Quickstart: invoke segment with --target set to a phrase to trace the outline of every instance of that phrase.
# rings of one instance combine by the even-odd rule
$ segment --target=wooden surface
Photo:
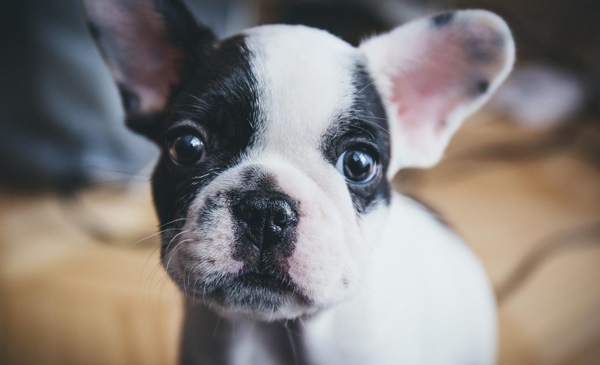
[[[6,194],[0,198],[0,364],[22,365],[105,364],[174,364],[176,360],[179,329],[182,313],[180,296],[159,265],[156,235],[137,243],[157,230],[147,187],[136,191],[95,190],[83,192],[77,204],[66,202],[64,198],[51,194],[39,196],[10,196]]]
[[[7,192],[0,194],[0,364],[171,364],[175,362],[181,317],[180,296],[159,266],[156,235],[137,243],[157,230],[147,186],[117,190],[102,185],[81,193],[72,200],[49,193],[32,196],[17,195]],[[523,131],[501,121],[489,120],[480,115],[459,132],[442,164],[430,171],[405,171],[395,180],[398,189],[416,194],[440,210],[483,260],[495,285],[500,286],[527,256],[566,231],[600,221],[600,169],[588,161],[589,152],[596,153],[600,146],[600,134],[592,128],[574,128],[558,134],[558,143],[549,143],[556,135]],[[600,364],[600,245],[581,245],[574,249],[567,248],[548,256],[500,305],[500,364]]]
[[[600,222],[600,170],[589,161],[587,151],[600,151],[600,134],[592,128],[580,127],[558,133],[527,132],[500,121],[475,120],[463,128],[452,143],[443,163],[430,171],[406,171],[396,180],[398,188],[416,194],[439,210],[474,249],[482,259],[496,287],[500,287],[525,259],[556,239],[560,241],[561,248],[545,258],[500,305],[500,364],[600,364],[600,233],[597,227]],[[595,223],[595,236],[577,241],[574,233]]]

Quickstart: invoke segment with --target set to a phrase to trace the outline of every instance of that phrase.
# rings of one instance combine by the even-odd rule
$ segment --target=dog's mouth
[[[284,296],[291,295],[297,292],[294,284],[283,275],[275,274],[257,270],[250,270],[239,273],[233,276],[217,289],[214,293],[218,294],[221,292],[231,297],[231,293],[242,294],[246,294],[257,297],[267,297],[271,299],[275,296]]]
[[[309,304],[311,300],[304,296],[294,283],[283,275],[256,270],[245,270],[245,271],[215,280],[208,280],[201,290],[194,291],[194,297],[207,299],[212,303],[223,309],[228,311],[232,310],[258,314],[262,312],[272,313],[291,303],[302,304]]]
[[[255,271],[250,271],[252,272],[243,273],[237,276],[235,280],[240,284],[238,285],[251,289],[253,288],[259,290],[266,290],[283,294],[291,294],[293,291],[293,285],[289,280],[282,276],[278,275],[272,275],[267,273]]]

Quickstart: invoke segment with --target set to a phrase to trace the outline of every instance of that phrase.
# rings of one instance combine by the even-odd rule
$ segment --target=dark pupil
[[[347,177],[353,180],[359,181],[368,178],[371,173],[373,166],[373,160],[371,156],[363,151],[353,150],[346,153],[344,157],[344,172]]]
[[[177,163],[182,164],[187,164],[194,163],[201,159],[204,150],[204,146],[202,141],[197,137],[193,135],[185,135],[177,138],[172,145],[170,149],[170,153],[172,157]]]

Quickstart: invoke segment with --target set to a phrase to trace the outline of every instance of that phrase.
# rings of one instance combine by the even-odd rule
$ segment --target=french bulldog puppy
[[[410,23],[366,40],[357,48],[321,30],[301,26],[273,25],[258,26],[226,39],[217,39],[209,29],[197,23],[179,0],[84,0],[89,25],[121,92],[128,126],[156,142],[162,152],[152,178],[154,202],[162,227],[162,261],[167,272],[188,298],[181,351],[181,364],[312,364],[316,365],[455,364],[494,364],[496,355],[496,311],[492,289],[480,261],[458,237],[421,205],[392,191],[390,181],[400,168],[432,166],[439,161],[450,139],[463,120],[484,103],[512,69],[515,51],[511,33],[503,20],[490,12],[478,10],[449,12]]]

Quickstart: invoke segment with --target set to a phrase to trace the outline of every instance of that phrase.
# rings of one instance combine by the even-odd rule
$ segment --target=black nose
[[[260,249],[264,249],[268,246],[280,244],[286,241],[289,237],[298,220],[296,204],[292,199],[283,194],[258,191],[252,191],[245,194],[233,207],[234,216],[238,218],[240,224],[245,232],[247,238]]]

